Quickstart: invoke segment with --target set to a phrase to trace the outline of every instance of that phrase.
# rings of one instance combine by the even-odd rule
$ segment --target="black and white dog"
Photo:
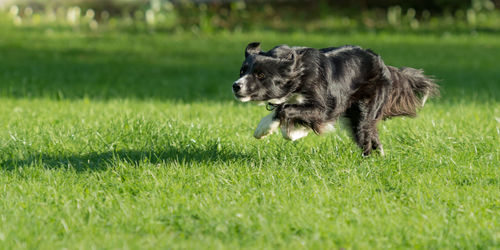
[[[250,43],[245,49],[245,59],[240,71],[240,78],[231,85],[235,96],[241,102],[254,101],[267,102],[273,112],[261,120],[253,136],[260,139],[280,127],[284,137],[293,141],[305,136],[311,128],[318,135],[333,128],[334,122],[341,116],[348,117],[355,141],[362,149],[365,156],[378,149],[383,155],[383,149],[378,136],[377,124],[380,120],[396,116],[415,116],[418,108],[424,105],[427,97],[438,94],[438,87],[431,78],[423,75],[422,70],[410,68],[397,68],[385,65],[381,57],[370,50],[354,46],[318,49],[303,47],[290,47],[282,45],[265,52],[260,50],[260,43]]]

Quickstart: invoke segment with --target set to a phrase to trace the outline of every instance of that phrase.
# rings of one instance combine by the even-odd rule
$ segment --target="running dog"
[[[280,127],[285,139],[296,140],[307,135],[310,130],[318,134],[331,130],[335,121],[343,115],[349,122],[354,139],[362,150],[365,157],[374,150],[378,150],[383,155],[383,148],[377,132],[377,124],[380,120],[398,116],[415,116],[418,109],[424,105],[428,97],[438,95],[438,88],[433,79],[423,74],[422,70],[406,67],[398,68],[385,65],[380,56],[370,50],[355,46],[347,46],[318,49],[303,47],[290,47],[286,45],[280,45],[266,52],[261,50],[259,42],[249,43],[245,50],[245,59],[240,70],[240,78],[233,83],[232,88],[235,97],[242,102],[253,101],[267,102],[272,113],[262,119],[253,136],[259,139],[271,133]]]

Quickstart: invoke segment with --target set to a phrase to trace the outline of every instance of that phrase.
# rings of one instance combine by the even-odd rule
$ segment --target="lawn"
[[[54,249],[129,248],[133,249],[178,248],[314,249],[463,248],[500,248],[500,99],[500,33],[457,34],[325,33],[320,34],[259,32],[209,35],[107,32],[89,33],[65,30],[1,27],[0,32],[0,249]],[[336,132],[323,136],[312,135],[296,142],[286,141],[276,134],[259,141],[251,137],[259,119],[269,112],[262,106],[236,102],[232,97],[231,84],[237,77],[246,43],[261,40],[264,50],[280,44],[320,47],[356,44],[380,53],[388,65],[420,67],[440,80],[442,96],[429,102],[416,119],[398,118],[383,122],[378,129],[387,155],[365,158],[341,125]]]

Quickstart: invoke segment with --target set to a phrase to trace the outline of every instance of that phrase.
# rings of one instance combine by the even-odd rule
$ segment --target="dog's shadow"
[[[64,168],[77,170],[77,172],[92,171],[102,171],[117,166],[118,163],[123,162],[131,165],[136,166],[142,163],[161,164],[176,163],[186,165],[192,165],[198,163],[203,164],[226,163],[241,161],[246,161],[252,158],[247,154],[235,151],[229,148],[221,148],[220,145],[215,144],[210,146],[202,147],[187,146],[183,147],[169,147],[159,150],[115,150],[104,152],[96,152],[84,154],[63,154],[54,156],[49,154],[33,154],[23,158],[17,159],[8,159],[5,161],[0,161],[0,168],[4,170],[13,170],[19,167],[40,166],[47,169],[60,169]]]

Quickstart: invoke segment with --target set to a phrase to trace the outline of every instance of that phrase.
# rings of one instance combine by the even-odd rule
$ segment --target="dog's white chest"
[[[295,93],[290,96],[277,99],[270,99],[268,102],[272,104],[284,104],[282,103],[291,104],[300,104],[304,103],[306,99],[305,96],[299,93]]]

